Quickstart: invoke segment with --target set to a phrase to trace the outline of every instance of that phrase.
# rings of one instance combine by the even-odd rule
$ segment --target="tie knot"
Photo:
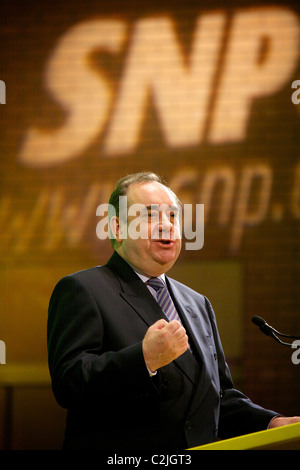
[[[158,278],[150,278],[147,282],[147,284],[151,286],[151,287],[157,291],[161,289],[166,287],[162,280]]]

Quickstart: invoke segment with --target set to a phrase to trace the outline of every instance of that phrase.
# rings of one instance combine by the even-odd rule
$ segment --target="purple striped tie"
[[[165,314],[170,321],[176,320],[182,323],[174,305],[166,285],[158,278],[150,278],[146,283],[151,286],[156,292],[156,297],[157,301]]]
[[[182,325],[181,319],[180,319],[168,290],[167,287],[161,279],[154,277],[156,278],[150,278],[147,282],[148,285],[153,288],[156,292],[156,299],[158,303],[169,320],[169,321],[176,320]],[[192,352],[190,345],[188,345],[190,351]]]

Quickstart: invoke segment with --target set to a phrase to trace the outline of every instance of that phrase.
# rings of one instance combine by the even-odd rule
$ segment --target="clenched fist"
[[[179,322],[175,320],[168,322],[163,319],[159,320],[149,328],[144,338],[142,346],[143,346],[143,351],[145,362],[149,370],[153,372],[162,367],[168,364],[184,353],[188,348],[188,338],[185,330]]]

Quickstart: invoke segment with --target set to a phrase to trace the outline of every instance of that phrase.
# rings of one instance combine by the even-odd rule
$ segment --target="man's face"
[[[179,256],[181,248],[180,225],[180,208],[177,203],[175,196],[163,185],[157,182],[146,182],[144,183],[137,183],[130,186],[127,193],[127,200],[128,212],[126,228],[127,230],[127,238],[117,237],[118,241],[116,251],[139,272],[151,276],[157,276],[168,271],[173,265]],[[137,228],[141,235],[136,237],[131,236],[133,228]],[[134,204],[141,204],[144,209],[140,212],[136,211]],[[122,229],[122,216],[119,217],[118,234]],[[130,215],[130,208],[133,208],[134,215]]]

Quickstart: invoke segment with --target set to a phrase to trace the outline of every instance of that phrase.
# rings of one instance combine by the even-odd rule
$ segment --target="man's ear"
[[[120,224],[119,219],[117,216],[113,216],[110,220],[110,229],[113,237],[117,242],[121,243],[123,238],[122,237],[121,227]]]

